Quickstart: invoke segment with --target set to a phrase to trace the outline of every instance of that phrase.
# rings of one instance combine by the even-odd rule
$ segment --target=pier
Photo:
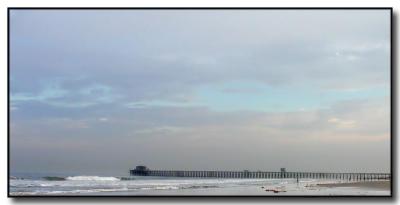
[[[387,180],[391,180],[391,174],[387,173],[341,173],[319,172],[288,172],[284,169],[280,172],[258,171],[250,171],[246,170],[242,171],[194,171],[172,170],[151,170],[144,166],[138,166],[134,169],[130,170],[130,176],[149,176],[172,177],[180,177],[203,178],[257,178],[274,179],[291,178],[298,179],[302,178],[317,179],[331,179],[353,181],[364,181]]]

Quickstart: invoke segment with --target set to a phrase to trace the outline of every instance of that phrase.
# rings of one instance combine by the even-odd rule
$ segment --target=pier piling
[[[134,169],[130,170],[130,175],[135,176],[150,176],[173,177],[179,177],[208,178],[261,178],[265,179],[278,178],[285,178],[296,179],[297,181],[302,178],[319,179],[332,179],[350,181],[368,181],[387,180],[391,179],[391,173],[336,173],[294,172],[288,172],[284,171],[278,172],[252,171],[244,170],[246,171],[194,171],[172,170],[150,170],[143,166],[138,166]]]

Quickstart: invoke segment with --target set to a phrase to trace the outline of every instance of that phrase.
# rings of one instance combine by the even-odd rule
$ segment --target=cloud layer
[[[10,26],[11,164],[12,170],[91,172],[99,170],[106,172],[123,172],[130,167],[142,163],[154,168],[211,169],[256,169],[277,170],[280,166],[295,170],[348,171],[388,171],[390,167],[390,23],[390,12],[382,10],[231,10],[132,10],[128,11],[16,10],[11,12]]]

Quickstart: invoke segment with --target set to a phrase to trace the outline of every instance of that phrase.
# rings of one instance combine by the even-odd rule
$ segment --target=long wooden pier
[[[284,171],[278,172],[252,171],[194,171],[172,170],[150,170],[143,166],[138,166],[129,172],[131,176],[149,176],[172,177],[181,177],[204,178],[264,178],[268,179],[285,178],[299,178],[322,179],[328,179],[347,180],[352,181],[387,180],[391,180],[391,174],[387,173],[341,173],[307,172],[288,172]]]

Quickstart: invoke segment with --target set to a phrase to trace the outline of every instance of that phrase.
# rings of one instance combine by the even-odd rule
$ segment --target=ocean
[[[143,177],[97,176],[89,176],[83,175],[67,176],[47,175],[49,176],[31,175],[15,176],[10,177],[10,196],[50,196],[111,195],[120,196],[133,195],[131,196],[152,195],[156,196],[163,195],[221,195],[225,196],[230,195],[328,195],[390,195],[390,191],[370,188],[354,187],[321,187],[316,184],[331,183],[338,183],[342,181],[310,179],[278,179],[238,179],[216,178],[205,178]]]

